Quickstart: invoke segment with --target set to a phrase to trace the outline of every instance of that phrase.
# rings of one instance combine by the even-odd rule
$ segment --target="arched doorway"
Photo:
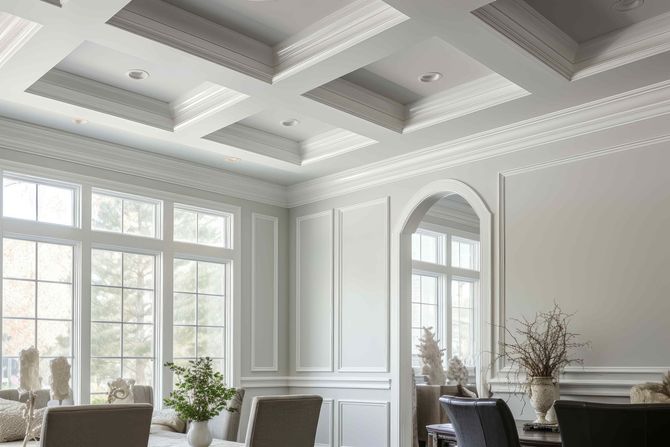
[[[398,349],[397,365],[393,389],[395,397],[399,439],[399,446],[410,446],[412,437],[412,395],[411,322],[412,264],[412,236],[430,208],[445,197],[456,194],[463,198],[472,208],[479,219],[480,261],[480,278],[477,305],[474,313],[475,319],[476,384],[480,396],[487,395],[494,331],[490,323],[493,322],[492,243],[492,214],[480,196],[469,185],[456,180],[449,179],[436,181],[425,186],[410,199],[400,215],[398,225],[393,233],[397,243],[398,265],[398,298],[395,302],[396,331],[394,344]]]

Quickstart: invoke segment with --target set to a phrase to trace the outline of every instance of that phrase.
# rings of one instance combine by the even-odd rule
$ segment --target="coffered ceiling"
[[[624,13],[613,9],[614,0],[446,0],[260,0],[0,0],[0,115],[225,170],[249,175],[288,186],[326,175],[385,162],[436,145],[468,137],[666,80],[670,71],[670,7],[665,0],[646,0],[640,7]]]

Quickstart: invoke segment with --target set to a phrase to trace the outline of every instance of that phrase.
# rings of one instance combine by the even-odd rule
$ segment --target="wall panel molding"
[[[324,398],[322,403],[321,412],[319,420],[319,429],[322,423],[328,424],[325,429],[327,433],[327,442],[320,442],[319,435],[319,430],[317,427],[317,431],[315,447],[334,447],[334,437],[335,415],[334,400],[331,398]],[[327,418],[324,420],[320,419],[323,415]],[[327,414],[323,414],[326,412],[327,410]]]
[[[267,371],[278,372],[279,342],[279,288],[278,284],[279,278],[278,268],[279,260],[279,233],[278,228],[279,222],[278,217],[252,213],[251,246],[251,372]],[[257,266],[258,256],[256,251],[258,247],[257,232],[260,221],[270,222],[272,226],[272,245],[271,249],[272,269],[271,275],[272,291],[271,302],[267,303],[267,296],[263,305],[264,311],[269,304],[272,304],[272,338],[269,342],[272,346],[272,358],[269,365],[260,365],[257,350],[257,343],[267,344],[269,340],[257,340],[257,333],[256,316],[259,310],[259,299],[264,298],[258,296],[257,285],[259,281],[268,281],[267,276],[259,274]]]
[[[357,447],[361,445],[366,445],[378,447],[388,447],[390,444],[390,402],[386,401],[358,400],[350,400],[340,399],[338,402],[338,447]],[[359,420],[362,427],[351,427],[346,425],[346,413],[361,407],[365,409],[367,418],[354,418]],[[349,444],[345,443],[348,437],[354,437],[357,442],[356,444]],[[369,436],[373,437],[376,435],[379,437],[371,439],[363,439]],[[378,419],[375,422],[373,415],[375,412]],[[380,433],[373,433],[376,429]],[[352,430],[348,434],[347,430]]]
[[[391,379],[387,377],[363,377],[334,375],[328,376],[321,376],[301,375],[299,376],[264,376],[242,377],[241,382],[244,387],[251,388],[305,388],[316,389],[320,388],[327,389],[345,389],[368,390],[391,390]]]
[[[545,162],[502,171],[498,175],[498,285],[497,289],[499,306],[498,319],[499,330],[495,332],[494,346],[498,346],[504,334],[504,328],[507,312],[507,267],[506,244],[507,236],[506,225],[507,198],[506,183],[508,179],[515,176],[594,159],[633,150],[647,149],[663,143],[670,143],[670,135],[619,145],[583,154],[559,158]],[[632,386],[645,382],[660,382],[661,376],[670,370],[670,366],[585,366],[568,366],[560,378],[561,394],[569,396],[596,397],[628,397]],[[525,376],[506,366],[501,359],[494,367],[491,389],[494,393],[519,393]]]
[[[334,264],[333,260],[334,252],[334,246],[333,209],[318,213],[299,217],[296,220],[296,275],[295,308],[296,321],[295,328],[295,371],[300,372],[333,372],[334,337],[333,331],[334,309]],[[328,346],[321,346],[315,347],[316,351],[326,349],[328,359],[326,364],[316,365],[305,365],[303,353],[303,336],[307,336],[311,340],[313,334],[306,334],[302,322],[302,311],[306,304],[303,300],[315,301],[313,296],[305,297],[302,281],[306,279],[306,275],[302,273],[304,260],[301,254],[303,231],[303,227],[308,221],[317,219],[324,219],[327,226],[326,233],[326,252],[320,253],[325,259],[325,266],[328,271],[328,284],[325,288],[328,299],[328,322],[320,322],[322,327],[327,329],[329,336]],[[307,261],[308,266],[314,266],[315,259]],[[319,289],[324,289],[324,285],[320,284]]]
[[[384,198],[340,208],[336,212],[336,245],[337,249],[335,254],[336,264],[336,292],[337,348],[337,367],[339,372],[388,372],[389,368],[390,346],[390,250],[390,231],[389,196]],[[384,271],[382,281],[383,314],[381,316],[383,320],[384,330],[374,332],[384,334],[384,340],[383,345],[379,351],[383,352],[383,362],[377,365],[348,365],[344,363],[344,353],[356,348],[356,346],[346,346],[342,336],[346,330],[354,330],[352,319],[355,315],[345,316],[343,310],[345,306],[343,292],[347,286],[344,282],[344,264],[353,265],[358,261],[362,263],[355,269],[358,273],[371,266],[382,265]],[[363,253],[354,254],[348,261],[344,258],[349,255],[344,249],[347,236],[344,231],[344,223],[348,213],[358,212],[367,209],[371,212],[375,207],[381,207],[383,227],[375,226],[371,233],[378,234],[382,231],[382,246],[377,248],[383,253],[383,260],[380,264],[377,259],[369,259],[368,255],[374,257],[380,252],[368,246]],[[359,309],[353,313],[364,316],[368,324],[380,316],[371,314],[366,307],[362,307],[363,311]],[[361,306],[360,298],[375,299],[371,295],[357,297]],[[367,221],[378,223],[376,219],[372,216],[368,216]],[[372,239],[367,237],[365,241],[358,241],[357,247]],[[366,283],[378,280],[371,276],[367,278]],[[369,346],[372,340],[368,339],[365,346]],[[362,230],[359,225],[357,230]],[[369,305],[374,307],[374,302]],[[365,326],[369,330],[371,326]]]

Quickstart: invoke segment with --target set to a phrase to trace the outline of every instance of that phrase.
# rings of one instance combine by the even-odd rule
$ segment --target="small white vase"
[[[187,439],[189,446],[194,447],[208,447],[212,442],[212,436],[209,429],[208,421],[191,421],[189,429],[187,435]]]
[[[529,385],[530,402],[538,418],[533,422],[541,424],[549,424],[546,418],[547,413],[553,404],[555,396],[555,387],[552,377],[531,377]]]

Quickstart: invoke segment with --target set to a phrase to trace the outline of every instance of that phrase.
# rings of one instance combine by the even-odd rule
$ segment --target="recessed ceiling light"
[[[429,83],[437,81],[442,78],[442,74],[438,72],[427,72],[419,76],[420,81],[425,83]]]
[[[282,121],[281,124],[286,127],[293,127],[298,125],[299,123],[300,125],[300,121],[296,119],[289,119]]]
[[[79,125],[87,124],[88,122],[88,120],[84,118],[78,117],[76,117],[72,119],[72,121],[73,123]]]
[[[617,0],[612,4],[612,8],[617,11],[621,12],[625,12],[630,11],[639,7],[644,4],[644,0]]]
[[[131,69],[126,73],[129,78],[135,80],[143,80],[149,77],[150,75],[147,71],[139,69]]]
[[[226,156],[225,158],[224,156],[224,161],[228,163],[237,163],[242,160],[241,159],[237,157],[230,156]]]

